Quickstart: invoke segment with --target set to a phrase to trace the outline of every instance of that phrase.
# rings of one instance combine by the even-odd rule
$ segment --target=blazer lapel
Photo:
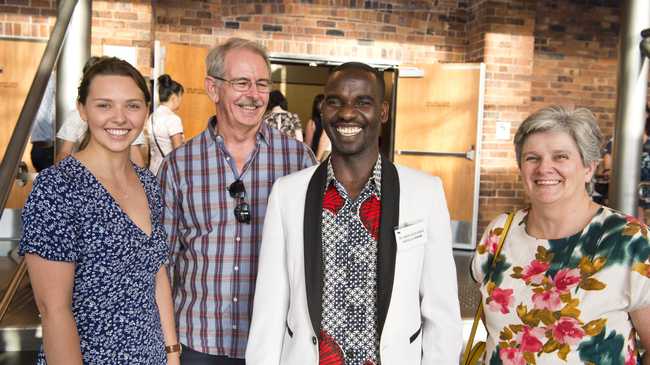
[[[321,230],[322,202],[327,176],[327,163],[323,162],[318,166],[309,183],[306,195],[303,227],[304,235],[304,252],[305,280],[308,308],[315,335],[319,335],[322,310],[322,290],[323,276]]]
[[[399,225],[399,200],[400,192],[399,179],[396,167],[384,156],[382,156],[381,189],[381,212],[377,264],[377,299],[378,329],[380,337],[384,326],[391,298],[395,268],[396,252],[396,242],[394,232],[394,228]]]

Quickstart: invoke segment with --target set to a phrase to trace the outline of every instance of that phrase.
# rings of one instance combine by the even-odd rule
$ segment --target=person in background
[[[25,258],[34,295],[42,319],[43,333],[43,347],[38,357],[37,364],[179,364],[179,345],[176,336],[170,286],[164,264],[169,259],[165,233],[161,219],[162,209],[161,192],[154,176],[147,170],[132,163],[129,158],[129,149],[133,141],[141,132],[147,117],[150,97],[146,82],[140,73],[127,62],[116,58],[104,58],[87,70],[79,86],[78,99],[79,114],[88,125],[89,139],[86,148],[39,173],[22,213],[23,233],[19,247]]]
[[[307,123],[305,129],[305,142],[312,150],[315,154],[318,161],[325,161],[331,150],[331,143],[326,133],[323,133],[323,128],[321,120],[321,103],[324,97],[324,94],[317,94],[314,98],[312,106],[312,114],[311,118]]]
[[[268,105],[267,109],[267,113],[264,117],[264,122],[272,127],[277,129],[287,135],[300,141],[303,141],[302,128],[302,124],[297,114],[288,111],[288,102],[282,92],[274,90],[270,92]]]
[[[637,364],[639,353],[638,335],[644,348],[650,349],[650,246],[647,227],[637,219],[593,202],[586,190],[600,160],[602,137],[592,112],[583,108],[572,110],[559,106],[549,106],[530,115],[519,127],[514,138],[516,158],[524,188],[530,202],[529,208],[517,210],[494,268],[491,264],[506,218],[504,213],[489,224],[477,248],[472,265],[472,275],[481,285],[485,324],[488,334],[484,364]],[[642,364],[650,364],[650,356],[646,353]]]
[[[175,113],[180,107],[184,90],[183,86],[168,75],[165,74],[158,77],[158,92],[160,104],[149,118],[147,122],[146,129],[149,133],[150,164],[149,169],[156,174],[163,159],[170,151],[182,145],[184,141],[182,121],[179,116]]]
[[[55,94],[56,90],[56,76],[53,72],[49,78],[44,95],[36,115],[33,125],[30,140],[32,147],[30,153],[30,158],[32,163],[37,173],[46,168],[51,166],[54,162],[54,127],[56,116]]]
[[[72,109],[66,113],[62,124],[57,133],[56,137],[62,141],[60,144],[55,157],[55,162],[58,162],[74,152],[76,148],[83,149],[88,140],[87,132],[88,128],[87,124],[81,118],[77,109]],[[130,150],[130,157],[133,162],[142,167],[146,166],[143,150],[145,143],[144,131],[134,140]],[[108,57],[100,57],[92,56],[86,62],[83,68],[83,74],[95,63]]]
[[[325,163],[278,179],[273,188],[265,221],[249,342],[246,357],[247,365],[344,365],[395,364],[458,365],[462,335],[450,222],[442,184],[439,178],[393,164],[378,152],[382,124],[388,120],[388,105],[384,100],[384,80],[379,72],[366,64],[351,62],[334,68],[326,83],[322,109],[324,128],[332,142],[332,153]]]
[[[646,106],[646,118],[643,136],[642,137],[642,150],[640,160],[640,193],[638,205],[637,216],[642,222],[646,223],[645,210],[650,208],[650,138],[650,108]],[[593,197],[596,202],[603,204],[607,203],[608,196],[609,182],[612,166],[612,157],[613,139],[609,139],[604,149],[602,163],[595,175],[595,182],[594,186],[595,190]]]
[[[255,42],[239,38],[233,38],[211,50],[206,59],[205,89],[215,108],[216,114],[208,120],[204,131],[170,153],[164,160],[158,173],[164,196],[164,221],[171,250],[169,270],[173,275],[175,308],[180,340],[183,345],[182,361],[184,365],[203,364],[244,364],[263,221],[272,184],[279,177],[313,165],[315,161],[312,153],[305,145],[262,122],[271,87],[270,63],[265,49]]]

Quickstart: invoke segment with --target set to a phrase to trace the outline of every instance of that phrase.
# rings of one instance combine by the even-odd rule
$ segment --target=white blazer
[[[378,247],[378,318],[380,333],[380,360],[383,365],[458,365],[462,343],[462,324],[460,316],[455,266],[452,254],[450,220],[440,179],[414,170],[395,166],[383,157],[381,194],[382,214]],[[319,358],[317,334],[320,328],[322,276],[320,234],[321,210],[314,206],[322,206],[322,193],[326,178],[326,163],[280,178],[275,182],[270,196],[264,225],[252,319],[246,354],[246,364],[251,365],[265,364],[282,365],[318,365]],[[426,228],[426,240],[413,244],[396,242],[394,231],[397,214],[399,226],[422,222]]]

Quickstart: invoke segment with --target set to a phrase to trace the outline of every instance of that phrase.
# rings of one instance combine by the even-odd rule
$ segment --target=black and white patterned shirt
[[[334,348],[334,352],[342,354],[345,364],[356,365],[379,364],[379,336],[377,316],[377,250],[381,205],[381,157],[378,157],[372,175],[356,199],[352,200],[343,186],[335,178],[331,162],[328,160],[328,172],[327,187],[323,198],[322,225],[322,244],[324,271],[324,277],[322,297],[323,309],[321,325],[321,350],[324,342],[328,343]]]

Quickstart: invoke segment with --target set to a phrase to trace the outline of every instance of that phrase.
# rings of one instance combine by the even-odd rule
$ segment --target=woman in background
[[[160,190],[155,178],[149,171],[134,164],[129,159],[129,147],[141,131],[147,117],[150,97],[146,81],[133,66],[117,58],[105,58],[93,65],[84,75],[78,90],[78,107],[81,118],[88,124],[89,140],[86,148],[40,173],[22,213],[23,236],[20,242],[20,254],[25,256],[34,295],[42,320],[44,345],[36,363],[53,365],[102,364],[179,364],[179,346],[176,336],[170,286],[164,265],[168,255],[165,232],[161,220],[162,207]]]
[[[158,92],[160,104],[148,120],[146,128],[149,132],[150,163],[149,168],[154,174],[156,174],[164,158],[168,153],[182,145],[184,141],[182,121],[179,116],[175,113],[180,107],[184,90],[183,86],[165,73],[158,78]]]
[[[602,137],[593,114],[584,108],[571,111],[559,106],[551,106],[540,110],[527,118],[520,126],[514,138],[516,156],[521,178],[530,203],[528,208],[517,211],[494,268],[491,264],[507,215],[501,215],[489,224],[477,249],[472,266],[473,275],[481,285],[487,333],[485,364],[635,364],[639,356],[637,334],[644,348],[650,349],[650,246],[647,227],[635,218],[597,204],[591,200],[586,188],[599,162]],[[650,364],[650,356],[646,353],[643,364]]]
[[[331,150],[331,143],[326,133],[323,133],[323,128],[321,120],[321,112],[320,110],[322,101],[324,98],[324,94],[319,94],[314,97],[312,108],[312,115],[305,128],[305,142],[313,151],[318,161],[325,161]]]
[[[288,111],[288,102],[283,94],[278,90],[272,90],[269,95],[269,100],[267,108],[267,113],[264,117],[263,121],[272,127],[278,129],[285,134],[300,141],[303,141],[302,128],[302,124],[297,114]]]

